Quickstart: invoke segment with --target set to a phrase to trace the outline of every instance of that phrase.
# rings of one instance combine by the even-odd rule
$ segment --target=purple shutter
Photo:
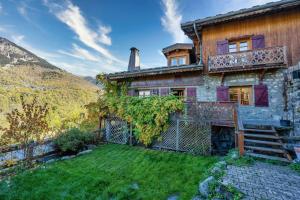
[[[229,87],[224,86],[221,86],[217,87],[217,101],[221,102],[228,101],[229,101]]]
[[[261,85],[256,85],[254,86],[255,100],[255,106],[260,107],[267,107],[269,106],[268,93],[268,87],[266,85],[260,84]]]
[[[151,91],[151,95],[159,95],[159,90],[157,89],[151,89],[150,93]]]
[[[265,39],[264,35],[256,35],[252,37],[252,49],[258,49],[265,48]]]
[[[170,89],[168,88],[161,88],[160,91],[160,95],[163,96],[168,96],[170,92]]]
[[[229,52],[229,45],[228,40],[223,40],[225,41],[218,41],[217,44],[217,53],[218,55],[223,54],[225,54]]]
[[[187,88],[187,100],[190,101],[195,101],[197,97],[197,89],[195,88]]]

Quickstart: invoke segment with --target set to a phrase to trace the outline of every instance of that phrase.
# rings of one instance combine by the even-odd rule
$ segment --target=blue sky
[[[142,68],[165,66],[166,60],[162,54],[161,49],[176,42],[190,42],[180,29],[180,23],[239,9],[266,3],[273,0],[150,0],[0,0],[0,36],[5,37],[22,46],[59,67],[77,75],[88,76],[94,76],[101,72],[107,72],[123,71],[127,69],[130,48],[134,46],[140,49],[141,62]]]

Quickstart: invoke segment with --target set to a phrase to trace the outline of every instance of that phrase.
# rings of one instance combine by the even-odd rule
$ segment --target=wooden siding
[[[291,66],[297,64],[300,60],[300,8],[297,8],[290,11],[286,11],[263,16],[251,17],[251,18],[233,22],[229,22],[224,24],[217,24],[213,26],[204,27],[202,31],[203,56],[203,60],[206,68],[207,64],[208,56],[212,56],[217,54],[216,43],[221,40],[235,38],[245,35],[256,35],[263,34],[265,38],[266,47],[285,46],[287,47],[288,64]],[[198,56],[199,54],[199,48],[196,47]],[[193,42],[197,45],[197,40]]]
[[[171,87],[192,86],[198,86],[203,85],[203,78],[201,74],[201,72],[195,72],[193,73],[183,73],[176,75],[159,75],[155,76],[138,78],[134,79],[131,83],[131,87],[134,88],[145,88],[166,87]]]

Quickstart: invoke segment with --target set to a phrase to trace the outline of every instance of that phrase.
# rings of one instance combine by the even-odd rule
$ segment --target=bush
[[[58,150],[65,154],[72,153],[76,153],[84,149],[86,145],[96,143],[96,139],[94,134],[86,132],[84,132],[77,128],[72,128],[62,133],[54,140],[54,144]]]

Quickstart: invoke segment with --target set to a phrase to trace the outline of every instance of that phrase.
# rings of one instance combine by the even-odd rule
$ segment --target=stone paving
[[[223,181],[224,184],[231,184],[245,194],[245,200],[252,200],[256,199],[263,200],[300,200],[300,175],[293,171],[287,167],[274,165],[260,162],[258,162],[253,165],[244,167],[231,166],[227,166],[227,174],[224,176]]]

